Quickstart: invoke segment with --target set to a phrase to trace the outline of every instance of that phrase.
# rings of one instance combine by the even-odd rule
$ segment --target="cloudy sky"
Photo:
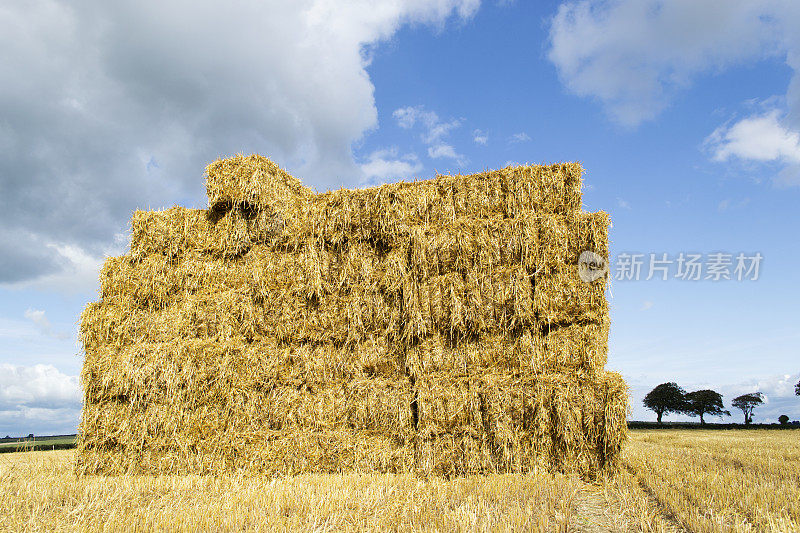
[[[622,371],[632,388],[635,420],[656,418],[640,406],[643,395],[656,384],[674,380],[688,390],[711,387],[724,394],[727,406],[735,395],[761,390],[768,403],[756,411],[755,421],[773,421],[783,413],[800,420],[800,400],[792,391],[800,376],[797,299],[800,166],[800,3],[793,0],[732,1],[662,0],[515,1],[447,0],[153,1],[31,0],[0,4],[0,214],[0,436],[75,432],[80,408],[78,375],[82,362],[76,337],[78,315],[87,302],[97,299],[97,275],[104,256],[124,253],[132,210],[205,205],[202,169],[211,160],[240,152],[266,154],[316,189],[363,186],[440,173],[469,173],[511,164],[579,160],[586,168],[585,208],[610,212],[613,220],[610,300],[613,314],[609,368]]]

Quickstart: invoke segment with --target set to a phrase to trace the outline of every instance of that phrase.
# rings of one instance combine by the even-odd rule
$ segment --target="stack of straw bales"
[[[207,166],[208,210],[177,208],[133,214],[130,254],[108,259],[101,274],[101,301],[89,304],[81,317],[81,339],[85,349],[84,404],[80,430],[78,469],[83,472],[208,472],[232,469],[274,474],[351,471],[412,472],[447,475],[483,472],[520,472],[538,465],[593,477],[616,466],[625,432],[626,389],[620,375],[605,371],[609,319],[603,280],[585,284],[577,275],[579,253],[587,249],[607,258],[608,215],[581,212],[581,167],[577,164],[517,167],[467,176],[438,176],[432,180],[315,194],[266,158],[237,156]]]

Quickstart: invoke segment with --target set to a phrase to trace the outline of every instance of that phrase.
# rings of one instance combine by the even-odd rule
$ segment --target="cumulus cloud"
[[[488,143],[488,134],[476,128],[473,132],[473,139],[476,144],[487,145]]]
[[[756,2],[741,0],[725,2],[724,7],[715,2],[690,0],[583,0],[563,3],[551,21],[549,58],[555,65],[564,84],[575,94],[599,100],[612,119],[623,125],[635,126],[658,115],[668,104],[676,92],[689,86],[693,77],[705,72],[723,69],[732,65],[778,54],[786,55],[788,63],[795,71],[790,94],[796,106],[800,97],[800,84],[797,73],[800,69],[800,35],[796,30],[800,22],[800,5],[786,0],[767,0]]]
[[[774,109],[766,113],[745,118],[734,123],[720,126],[705,139],[704,144],[712,153],[713,161],[724,162],[735,159],[740,161],[762,163],[780,163],[783,168],[775,180],[777,185],[800,185],[800,132],[783,124],[780,119],[780,110]]]
[[[362,185],[372,185],[384,182],[384,180],[390,179],[395,180],[401,178],[408,178],[416,175],[424,168],[416,154],[411,153],[400,156],[396,147],[391,147],[393,148],[373,151],[360,166],[364,176]]]
[[[459,127],[462,121],[458,119],[442,122],[436,112],[426,110],[423,105],[400,108],[394,111],[393,115],[399,126],[405,129],[411,129],[418,125],[424,129],[420,139],[428,146],[428,155],[432,158],[447,158],[455,160],[460,167],[468,162],[465,156],[456,152],[455,148],[444,140],[452,130]]]
[[[69,407],[78,407],[80,403],[80,389],[78,376],[70,376],[62,373],[55,367],[51,365],[38,364],[34,366],[20,366],[9,364],[0,364],[0,410],[9,410],[26,408],[50,408],[55,409]]]
[[[350,146],[378,123],[372,85],[368,73],[369,47],[391,37],[403,24],[420,23],[440,26],[453,17],[468,18],[476,12],[480,0],[394,0],[339,2],[329,0],[212,2],[205,0],[188,4],[150,0],[110,2],[95,0],[67,3],[50,0],[35,0],[0,7],[0,79],[0,164],[3,193],[0,197],[0,282],[17,282],[64,271],[70,264],[62,252],[71,248],[98,261],[115,235],[125,228],[133,209],[166,207],[176,202],[203,204],[202,168],[215,157],[254,152],[266,153],[310,184],[322,188],[347,175],[354,185],[363,177]]]
[[[8,364],[0,364],[0,433],[16,436],[31,433],[72,433],[76,431],[80,410],[81,396],[78,376],[65,375],[51,365],[20,366]]]
[[[777,109],[771,112],[760,116],[754,116],[743,119],[731,125],[720,126],[704,141],[712,148],[714,161],[726,161],[733,157],[763,162],[781,160],[792,163],[800,164],[800,133],[793,131],[779,123]]]
[[[626,200],[618,196],[617,201],[617,205],[621,208],[628,210],[632,209],[630,203]]]

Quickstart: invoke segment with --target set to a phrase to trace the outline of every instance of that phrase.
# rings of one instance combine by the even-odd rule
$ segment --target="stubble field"
[[[490,475],[450,479],[421,479],[406,475],[306,475],[284,479],[225,474],[217,476],[76,476],[73,471],[74,450],[0,454],[0,530],[195,531],[199,530],[310,531],[672,531],[800,531],[800,430],[744,430],[722,431],[682,430],[634,430],[625,448],[623,469],[616,477],[589,484],[574,476],[537,472],[525,475]]]

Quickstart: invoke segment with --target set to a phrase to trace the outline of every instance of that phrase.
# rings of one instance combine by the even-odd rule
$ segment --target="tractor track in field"
[[[623,461],[623,466],[636,482],[637,485],[652,503],[654,508],[669,525],[673,527],[675,532],[688,532],[692,533],[690,529],[686,528],[668,503],[663,502],[657,495],[638,475],[636,468],[626,462]]]

